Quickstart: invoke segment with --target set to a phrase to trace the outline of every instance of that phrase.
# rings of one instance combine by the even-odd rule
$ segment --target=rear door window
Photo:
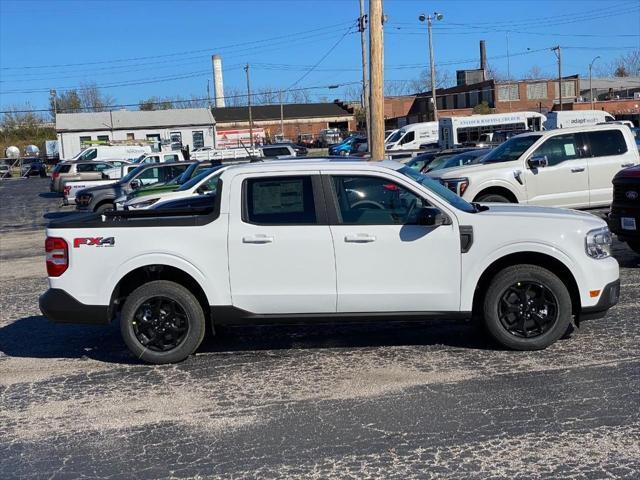
[[[69,164],[65,164],[67,165],[59,165],[56,167],[56,171],[59,173],[67,173],[70,171],[71,165]]]
[[[622,131],[615,129],[613,130],[592,131],[585,134],[589,142],[591,151],[590,152],[591,156],[596,157],[620,155],[627,152],[627,146]]]
[[[249,179],[245,181],[244,193],[243,219],[249,223],[264,225],[290,225],[313,224],[317,223],[312,181],[310,176],[291,176],[289,177],[274,177]]]
[[[164,155],[164,161],[167,162],[175,162],[179,161],[179,158],[177,154],[171,154],[167,155]]]

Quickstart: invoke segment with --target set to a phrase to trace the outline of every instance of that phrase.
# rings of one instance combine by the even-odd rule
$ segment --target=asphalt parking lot
[[[43,247],[45,219],[68,215],[69,207],[60,208],[60,198],[48,193],[48,180],[34,178],[0,182],[0,478],[410,478],[638,478],[640,455],[640,258],[618,242],[613,246],[621,266],[622,300],[605,319],[584,323],[577,333],[542,352],[514,352],[495,349],[472,325],[435,322],[415,324],[248,328],[229,329],[206,341],[197,355],[176,366],[149,366],[137,363],[122,343],[117,326],[97,327],[51,324],[40,314],[36,299],[46,288]]]

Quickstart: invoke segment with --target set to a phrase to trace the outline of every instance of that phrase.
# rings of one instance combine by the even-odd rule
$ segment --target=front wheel
[[[195,352],[204,338],[206,322],[202,307],[194,295],[183,286],[170,281],[156,280],[140,286],[129,295],[123,306],[120,326],[121,334],[126,345],[137,358],[153,364],[162,364],[180,362]]]
[[[490,335],[500,344],[513,350],[538,350],[546,348],[563,336],[571,324],[572,306],[570,295],[562,280],[545,268],[533,265],[516,265],[502,270],[492,280],[487,290],[484,300],[484,324]]]
[[[511,201],[506,197],[502,195],[498,194],[483,194],[478,197],[475,201],[482,203],[511,203]]]
[[[113,204],[111,203],[106,203],[97,207],[95,211],[96,213],[101,214],[109,211],[113,211],[115,209]]]

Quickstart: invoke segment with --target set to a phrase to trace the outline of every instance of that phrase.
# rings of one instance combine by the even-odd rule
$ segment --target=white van
[[[102,161],[108,159],[113,159],[133,161],[142,155],[153,152],[152,151],[151,145],[105,145],[88,147],[77,154],[72,160],[77,160],[86,161],[97,160]]]
[[[545,129],[548,130],[559,128],[586,126],[588,126],[616,120],[611,114],[601,110],[571,110],[569,111],[565,111],[551,112],[547,113],[547,119],[544,125]]]
[[[420,145],[429,143],[438,142],[438,135],[439,129],[438,122],[421,122],[407,125],[395,131],[387,140],[385,146],[385,150],[389,151],[400,150],[416,150],[420,148]]]

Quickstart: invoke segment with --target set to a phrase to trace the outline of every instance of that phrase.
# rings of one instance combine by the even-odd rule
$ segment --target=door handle
[[[241,239],[243,243],[252,244],[262,244],[271,243],[274,241],[274,237],[263,234],[258,234],[250,236],[245,236]]]
[[[375,236],[363,233],[356,234],[349,234],[345,236],[345,242],[352,243],[368,243],[373,242],[376,240]]]
[[[622,164],[621,167],[625,168],[634,166],[636,164],[632,163],[624,163],[626,164]]]
[[[572,174],[573,173],[577,173],[585,171],[585,167],[575,167],[571,169]]]

